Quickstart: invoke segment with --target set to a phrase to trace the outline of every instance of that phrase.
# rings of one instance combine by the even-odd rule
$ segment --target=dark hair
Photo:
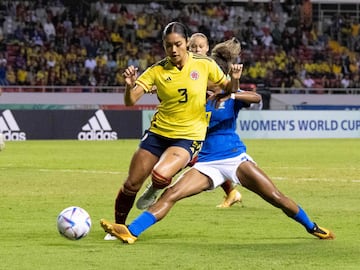
[[[166,25],[163,31],[162,38],[164,41],[164,38],[168,35],[172,33],[176,33],[182,36],[187,40],[189,36],[187,27],[183,24],[179,22],[170,22],[170,23]]]

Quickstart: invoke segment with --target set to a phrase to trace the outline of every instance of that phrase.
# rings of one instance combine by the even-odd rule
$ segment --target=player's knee
[[[160,174],[154,170],[153,169],[151,175],[152,179],[153,187],[158,189],[162,189],[166,187],[171,183],[172,179],[171,177],[169,178],[166,177]]]
[[[140,189],[142,185],[142,183],[136,183],[133,181],[127,180],[123,185],[122,189],[124,194],[131,195],[136,195],[137,193]]]
[[[183,197],[182,195],[183,191],[175,185],[168,187],[164,193],[163,193],[166,197],[167,201],[173,204],[175,203]]]

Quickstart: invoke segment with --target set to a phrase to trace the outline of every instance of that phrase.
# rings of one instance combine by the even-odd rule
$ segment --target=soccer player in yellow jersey
[[[212,58],[187,52],[188,40],[187,28],[179,22],[170,22],[163,31],[163,46],[167,56],[162,60],[147,69],[138,78],[137,69],[133,66],[129,66],[124,73],[126,87],[125,88],[124,101],[127,106],[132,106],[146,93],[150,93],[155,85],[160,103],[152,119],[150,128],[146,131],[142,138],[139,146],[132,158],[127,178],[125,182],[120,189],[115,202],[115,223],[120,224],[125,224],[126,219],[134,203],[137,193],[148,176],[151,176],[153,190],[148,193],[152,195],[156,194],[171,183],[173,176],[179,171],[184,168],[193,157],[200,149],[206,134],[208,121],[206,117],[206,100],[207,82],[211,81],[229,93],[237,90],[242,69],[242,65],[235,64],[231,66],[230,81]]]

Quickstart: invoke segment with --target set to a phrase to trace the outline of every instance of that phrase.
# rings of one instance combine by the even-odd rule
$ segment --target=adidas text
[[[4,132],[3,133],[4,139],[7,141],[24,141],[26,140],[26,136],[25,132],[16,132],[6,131]]]
[[[92,131],[84,132],[86,131],[80,132],[78,134],[78,140],[117,140],[118,138],[117,133],[113,131],[112,132],[102,131],[98,131],[90,130]]]

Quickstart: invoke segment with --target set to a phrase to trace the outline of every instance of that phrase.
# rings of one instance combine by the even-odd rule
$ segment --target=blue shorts
[[[158,157],[160,157],[166,149],[172,146],[177,146],[183,148],[189,152],[190,156],[190,160],[197,155],[201,148],[203,141],[198,141],[183,139],[174,139],[165,137],[146,130],[140,142],[139,147],[146,150],[150,152]]]

